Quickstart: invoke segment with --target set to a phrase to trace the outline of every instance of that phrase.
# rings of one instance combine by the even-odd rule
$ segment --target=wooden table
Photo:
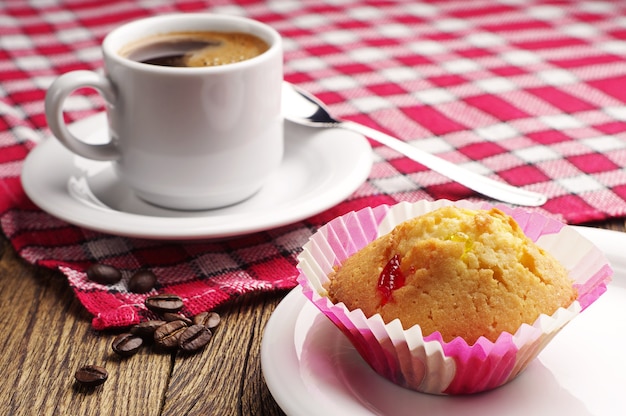
[[[0,360],[0,415],[124,415],[259,415],[268,416],[284,414],[273,399],[263,379],[260,361],[260,346],[264,327],[273,310],[286,293],[262,294],[242,297],[218,310],[223,319],[208,348],[194,355],[156,353],[149,348],[142,349],[136,356],[121,359],[111,351],[111,344],[116,332],[96,332],[90,328],[91,317],[76,299],[65,278],[60,272],[34,267],[18,257],[6,239],[0,240],[0,327],[3,333],[0,340],[2,354]],[[105,365],[110,377],[105,384],[94,389],[86,389],[74,383],[75,370],[85,364]],[[592,224],[598,227],[626,232],[626,222],[621,220]]]

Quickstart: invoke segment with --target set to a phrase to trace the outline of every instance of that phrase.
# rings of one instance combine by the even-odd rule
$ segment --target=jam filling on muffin
[[[379,276],[377,288],[381,296],[381,306],[387,303],[392,297],[393,291],[402,287],[405,285],[406,279],[400,267],[400,258],[396,253],[388,262],[383,269]]]

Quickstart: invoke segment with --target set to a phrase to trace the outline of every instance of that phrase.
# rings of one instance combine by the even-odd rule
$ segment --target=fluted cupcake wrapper
[[[436,394],[468,394],[492,389],[511,381],[538,355],[545,346],[567,323],[604,293],[613,272],[601,251],[572,228],[539,213],[500,205],[494,205],[514,218],[529,237],[553,255],[566,267],[578,292],[578,298],[567,309],[561,308],[551,316],[542,315],[531,325],[524,324],[514,334],[504,333],[494,342],[481,337],[475,344],[469,345],[460,337],[445,343],[438,332],[424,336],[418,324],[405,331],[398,320],[385,324],[379,313],[367,318],[360,309],[349,311],[343,303],[333,304],[327,296],[324,286],[332,269],[373,240],[389,232],[399,223],[446,205],[452,205],[473,209],[488,209],[494,206],[486,203],[476,204],[465,201],[454,202],[442,200],[433,202],[402,203],[392,206],[380,206],[349,213],[333,220],[318,230],[304,247],[299,257],[299,282],[305,295],[346,335],[362,357],[376,372],[395,383],[417,391]]]

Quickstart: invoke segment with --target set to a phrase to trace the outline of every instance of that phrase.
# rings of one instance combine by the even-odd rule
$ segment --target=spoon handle
[[[524,206],[542,206],[548,199],[542,194],[521,189],[489,178],[473,172],[447,161],[384,133],[364,125],[349,121],[341,121],[338,126],[364,135],[402,154],[432,170],[437,172],[477,192],[493,199],[512,204]]]

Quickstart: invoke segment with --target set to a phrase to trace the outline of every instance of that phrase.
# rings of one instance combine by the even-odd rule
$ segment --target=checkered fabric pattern
[[[119,237],[76,227],[42,212],[24,194],[19,180],[23,160],[41,138],[49,135],[44,114],[44,92],[56,76],[71,70],[101,68],[100,42],[111,29],[130,20],[162,13],[202,11],[248,16],[270,24],[285,37],[285,78],[317,95],[338,116],[372,126],[473,171],[550,197],[543,209],[566,222],[578,223],[626,215],[626,1],[458,0],[437,1],[345,0],[200,1],[196,0],[111,0],[104,2],[85,0],[3,0],[0,4],[0,218],[3,231],[23,259],[40,266],[61,269],[84,306],[94,315],[93,326],[98,329],[133,324],[146,317],[142,296],[127,292],[124,281],[109,287],[87,281],[84,270],[96,261],[120,267],[126,277],[139,268],[151,268],[159,278],[158,292],[176,293],[186,298],[186,314],[213,308],[234,297],[252,291],[289,289],[295,285],[295,257],[310,235],[322,224],[341,214],[368,206],[424,199],[482,199],[471,191],[385,147],[373,143],[375,162],[369,178],[348,200],[309,219],[291,225],[225,241],[170,242]],[[72,96],[66,103],[68,121],[76,121],[103,110],[101,97],[88,91]]]

